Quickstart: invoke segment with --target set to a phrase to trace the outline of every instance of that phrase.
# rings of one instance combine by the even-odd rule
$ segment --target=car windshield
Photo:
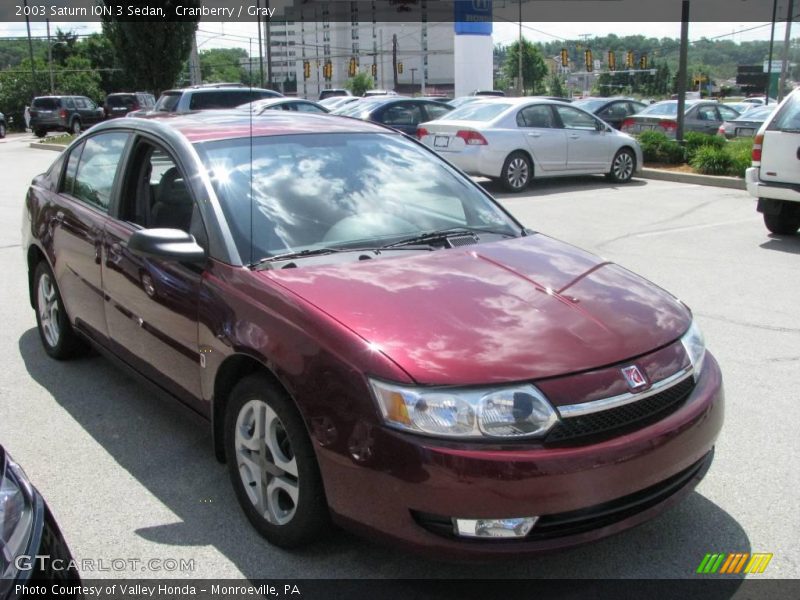
[[[637,116],[654,115],[659,115],[676,116],[678,108],[677,102],[661,102],[648,106],[638,113]],[[689,107],[687,103],[687,111]]]
[[[493,101],[491,102],[477,102],[464,105],[441,117],[439,120],[489,121],[493,119],[513,105],[502,102]]]
[[[774,110],[776,106],[766,106],[762,107],[757,107],[749,110],[744,114],[740,116],[735,120],[740,121],[764,121]]]
[[[794,93],[780,109],[768,127],[769,130],[774,131],[792,132],[793,133],[800,132],[800,94]]]
[[[589,112],[593,112],[600,108],[608,102],[608,100],[588,99],[583,100],[579,100],[572,103],[573,105],[583,109]]]
[[[443,161],[398,133],[328,133],[230,139],[195,144],[206,166],[242,259],[251,264],[276,255],[326,248],[376,247],[432,231],[455,228],[486,229],[513,236],[519,233],[518,225],[471,182]]]
[[[181,92],[166,92],[161,95],[155,105],[153,110],[158,111],[171,112],[175,111],[181,96]]]

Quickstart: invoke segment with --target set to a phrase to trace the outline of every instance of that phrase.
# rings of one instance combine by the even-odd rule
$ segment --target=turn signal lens
[[[754,166],[759,166],[755,164],[760,163],[762,156],[762,152],[764,136],[763,134],[759,134],[754,137],[754,141],[751,156]]]
[[[429,134],[428,130],[422,127],[418,127],[417,130],[416,134],[417,138],[421,140],[423,137],[429,135]]]

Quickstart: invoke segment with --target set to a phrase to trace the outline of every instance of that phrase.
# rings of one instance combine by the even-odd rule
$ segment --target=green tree
[[[562,97],[566,97],[567,95],[566,89],[564,86],[563,81],[560,75],[553,73],[550,78],[548,84],[549,93],[551,96]]]
[[[540,47],[524,39],[522,39],[522,71],[524,87],[523,94],[536,93],[543,89],[543,83],[548,71]],[[503,73],[508,80],[515,80],[518,76],[519,40],[510,45],[506,54],[506,58],[503,68]]]
[[[237,83],[246,81],[247,73],[241,62],[249,58],[246,50],[239,48],[214,48],[216,49],[203,50],[200,54],[200,64],[202,81],[210,83],[229,82]]]
[[[128,74],[134,87],[141,91],[149,91],[157,94],[174,85],[191,50],[193,36],[197,28],[197,20],[176,22],[154,22],[149,18],[119,21],[114,17],[103,17],[103,31],[110,41],[114,49],[117,62]],[[174,14],[175,6],[179,3],[188,8],[199,8],[201,0],[165,0],[163,4],[166,14]],[[120,4],[115,0],[103,0],[106,5],[114,7]]]
[[[354,96],[361,96],[368,90],[373,88],[374,86],[373,80],[371,76],[365,72],[360,72],[348,81],[345,87],[350,90]]]

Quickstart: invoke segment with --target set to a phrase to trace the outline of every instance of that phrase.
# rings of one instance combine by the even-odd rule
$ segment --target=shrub
[[[684,136],[686,157],[687,162],[691,163],[699,149],[705,147],[711,147],[720,149],[725,146],[726,142],[724,137],[715,135],[711,135],[695,132],[689,132]]]
[[[731,158],[732,164],[729,174],[738,177],[744,177],[746,169],[751,166],[751,158],[753,142],[753,138],[737,138],[737,139],[729,141],[725,147],[725,150]]]
[[[730,173],[734,165],[734,161],[726,149],[712,146],[701,146],[696,151],[690,163],[693,169],[699,173],[711,175],[726,175]]]
[[[640,133],[638,139],[643,152],[645,162],[658,162],[662,163],[675,164],[683,162],[685,158],[684,150],[678,142],[671,139],[661,132],[651,131]]]

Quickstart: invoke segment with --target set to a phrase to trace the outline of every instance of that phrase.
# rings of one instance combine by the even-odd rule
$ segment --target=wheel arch
[[[34,276],[37,264],[42,261],[48,262],[48,266],[52,267],[47,260],[45,253],[40,248],[33,243],[28,249],[26,258],[28,267],[28,281],[29,301],[32,308],[35,308],[34,301]]]
[[[634,164],[634,172],[637,167],[637,153],[634,147],[626,143],[617,149],[612,157],[612,162],[609,168],[613,167],[613,160],[620,151],[625,150],[630,151],[633,156]]]

